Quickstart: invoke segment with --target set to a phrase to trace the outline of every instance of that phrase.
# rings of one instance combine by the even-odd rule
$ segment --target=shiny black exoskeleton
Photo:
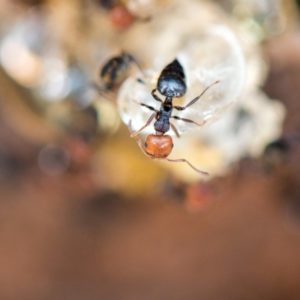
[[[131,54],[124,52],[123,52],[119,55],[111,58],[105,63],[101,69],[100,74],[101,79],[102,83],[104,89],[108,90],[112,90],[123,82],[126,77],[128,70],[129,67],[131,63],[135,62],[135,60]]]
[[[168,98],[176,97],[180,97],[184,95],[186,93],[186,89],[185,76],[183,68],[176,58],[175,60],[166,66],[162,71],[158,79],[157,85],[157,89],[160,93]]]
[[[167,132],[170,128],[170,120],[172,112],[172,103],[169,103],[165,101],[161,106],[160,110],[159,111],[156,116],[156,120],[154,124],[155,131],[163,134]]]
[[[155,95],[155,89],[152,93],[153,97],[157,100],[162,102],[160,110],[157,114],[156,119],[154,126],[156,132],[164,134],[170,129],[170,119],[172,114],[173,106],[172,102],[174,97],[179,97],[183,96],[186,92],[186,87],[185,76],[183,68],[177,59],[175,59],[163,69],[158,79],[157,84],[157,89],[161,95],[165,96],[166,98],[163,102]]]

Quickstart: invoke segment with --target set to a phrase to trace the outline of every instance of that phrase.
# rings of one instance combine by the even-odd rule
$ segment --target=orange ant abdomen
[[[166,158],[171,152],[173,148],[173,142],[171,136],[167,135],[159,135],[151,134],[147,136],[145,143],[145,150],[147,154],[154,158]]]

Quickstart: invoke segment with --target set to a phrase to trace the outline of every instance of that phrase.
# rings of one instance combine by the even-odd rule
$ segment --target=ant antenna
[[[201,93],[201,94],[196,97],[189,102],[184,106],[174,106],[174,108],[181,111],[184,110],[192,105],[200,99],[212,86],[220,82],[220,80],[218,80],[214,82],[205,88]]]
[[[183,162],[187,164],[194,170],[198,173],[202,174],[203,175],[208,176],[209,174],[208,172],[204,171],[201,170],[192,165],[189,161],[183,158],[181,159],[175,159],[165,158],[167,161],[172,162]]]

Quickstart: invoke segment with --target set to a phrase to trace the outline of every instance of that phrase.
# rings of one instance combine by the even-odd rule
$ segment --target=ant
[[[202,93],[193,99],[184,106],[179,106],[173,105],[173,98],[177,98],[181,97],[185,94],[187,89],[186,85],[185,76],[183,68],[176,58],[163,69],[158,79],[156,88],[152,90],[151,95],[157,101],[161,103],[160,109],[158,110],[147,104],[138,102],[140,105],[147,108],[153,112],[145,124],[138,130],[134,132],[131,132],[131,137],[138,137],[138,143],[144,152],[153,159],[164,159],[171,162],[184,162],[197,172],[204,175],[208,175],[208,173],[200,170],[195,167],[187,160],[183,158],[181,159],[172,159],[168,158],[173,148],[173,141],[171,136],[166,134],[170,128],[173,130],[177,137],[181,137],[177,129],[170,119],[179,120],[197,125],[198,126],[203,126],[206,122],[199,123],[195,121],[177,116],[172,114],[173,110],[182,111],[186,109],[198,101],[209,88],[219,82],[217,80],[203,90]],[[155,119],[154,125],[155,133],[148,135],[144,144],[143,144],[138,136],[140,132],[144,130]],[[162,100],[156,93],[157,89],[161,95],[165,96],[165,100]]]
[[[139,71],[142,73],[141,68],[138,63],[132,55],[124,51],[123,51],[118,55],[112,57],[106,61],[100,70],[100,76],[102,84],[102,87],[98,86],[97,84],[93,83],[94,88],[96,88],[100,94],[109,92],[113,92],[126,78],[128,74],[129,69],[132,64],[135,64]]]

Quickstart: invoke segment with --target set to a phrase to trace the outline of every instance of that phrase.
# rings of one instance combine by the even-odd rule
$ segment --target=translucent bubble
[[[139,73],[127,79],[121,87],[118,96],[118,108],[122,120],[133,131],[140,129],[146,122],[152,113],[148,108],[140,106],[139,102],[145,103],[159,110],[160,103],[154,100],[150,92],[156,88],[158,77],[165,66],[177,58],[183,67],[186,76],[187,92],[181,99],[173,98],[174,104],[183,106],[188,103],[209,86],[212,85],[199,101],[182,111],[172,110],[174,115],[201,123],[206,123],[200,127],[192,123],[188,123],[181,120],[172,120],[180,133],[185,133],[179,138],[175,138],[175,133],[171,130],[167,133],[173,136],[174,147],[169,157],[174,158],[186,158],[199,168],[209,172],[212,176],[218,174],[224,174],[233,163],[246,155],[257,156],[268,142],[280,135],[284,113],[283,106],[271,100],[259,90],[267,74],[267,67],[262,58],[260,47],[256,39],[231,18],[218,9],[212,2],[190,0],[188,5],[183,1],[178,0],[149,24],[137,24],[124,38],[125,43],[123,48],[135,54],[144,69],[145,77],[141,78]],[[200,179],[196,173],[182,164],[176,164],[165,163],[164,165],[171,169],[181,178],[187,180]],[[152,123],[141,132],[143,140],[147,134],[155,132]],[[143,36],[142,41],[138,37]]]
[[[184,105],[197,96],[207,87],[216,81],[220,81],[213,86],[193,105],[184,111],[180,112],[180,117],[188,118],[201,123],[203,121],[208,122],[219,117],[223,111],[235,101],[240,93],[243,86],[245,74],[245,64],[242,50],[237,39],[230,29],[225,26],[212,26],[205,32],[194,33],[186,37],[185,42],[178,49],[176,56],[183,67],[185,72],[188,89],[186,94],[181,100],[180,105]],[[132,129],[136,130],[142,126],[147,120],[151,114],[150,109],[140,107],[140,102],[146,103],[158,109],[160,104],[151,97],[151,90],[156,87],[157,79],[162,69],[156,70],[148,69],[145,73],[144,84],[139,81],[137,77],[131,77],[125,82],[120,91],[118,99],[118,104],[121,117],[125,124],[131,123]],[[179,121],[174,121],[179,132],[184,132],[191,129],[198,129],[195,125],[190,123]],[[150,126],[143,132],[146,134],[154,130]],[[168,64],[174,59],[174,56],[170,56]]]
[[[192,119],[198,122],[203,122],[207,123],[220,117],[223,111],[229,107],[235,101],[240,94],[244,84],[245,74],[245,65],[243,53],[238,41],[232,31],[224,26],[212,27],[207,34],[202,37],[202,47],[198,50],[194,41],[187,47],[186,51],[179,55],[179,57],[186,57],[187,62],[188,78],[189,89],[184,99],[184,105],[198,95],[207,87],[216,81],[220,81],[213,86],[193,105],[181,113],[181,117]],[[178,125],[180,131],[184,131],[187,129],[199,129],[189,123],[182,123]]]

